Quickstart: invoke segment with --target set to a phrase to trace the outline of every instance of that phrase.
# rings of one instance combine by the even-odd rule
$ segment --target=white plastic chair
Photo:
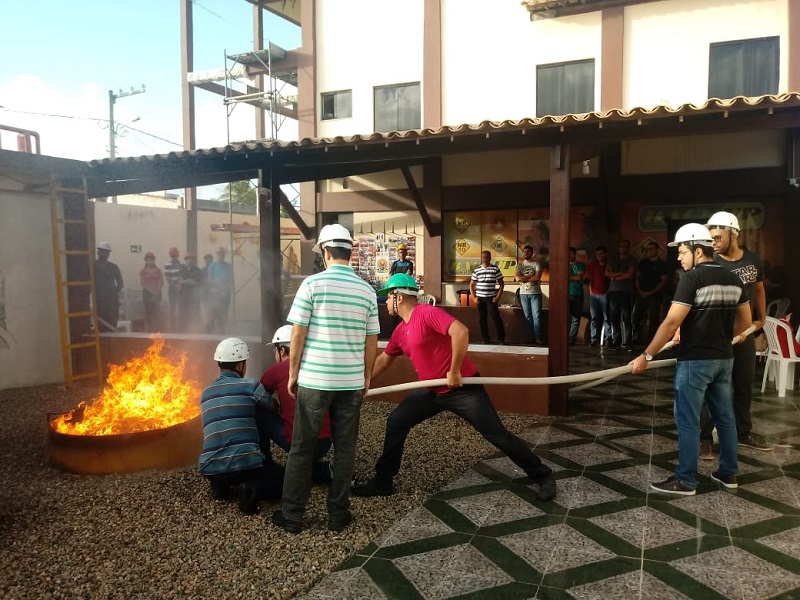
[[[767,304],[766,309],[766,316],[773,317],[777,319],[783,318],[787,312],[791,301],[787,298],[780,298],[774,300]]]
[[[779,397],[786,397],[786,389],[794,389],[794,365],[800,361],[800,357],[795,351],[791,327],[784,322],[772,317],[767,317],[763,328],[768,340],[768,350],[761,391],[764,392],[767,381],[773,369],[773,373]],[[778,337],[779,328],[786,332],[787,354],[782,352]]]
[[[427,304],[435,306],[436,304],[436,299],[433,295],[421,293],[418,296],[418,303],[423,304]]]

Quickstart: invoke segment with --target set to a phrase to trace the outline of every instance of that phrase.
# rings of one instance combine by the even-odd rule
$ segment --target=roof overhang
[[[531,21],[537,20],[582,14],[608,8],[621,7],[658,1],[663,0],[526,0],[521,3],[530,13]]]

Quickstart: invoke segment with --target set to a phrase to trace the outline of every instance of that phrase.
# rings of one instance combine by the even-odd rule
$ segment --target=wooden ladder
[[[94,236],[89,214],[88,197],[85,177],[81,188],[69,187],[52,177],[50,182],[51,222],[62,359],[66,387],[70,389],[76,381],[94,379],[98,384],[102,383],[103,375],[98,322],[95,303],[94,272]]]

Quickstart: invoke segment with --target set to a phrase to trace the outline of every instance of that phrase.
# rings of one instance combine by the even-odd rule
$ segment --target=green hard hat
[[[377,291],[378,296],[386,296],[391,290],[397,290],[406,295],[417,295],[418,291],[418,287],[416,281],[413,276],[405,273],[398,273],[391,276],[388,280],[384,288]]]

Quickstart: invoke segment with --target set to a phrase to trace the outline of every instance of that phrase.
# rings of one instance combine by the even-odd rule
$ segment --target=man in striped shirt
[[[633,374],[641,373],[656,353],[680,330],[680,341],[674,379],[675,398],[674,413],[678,434],[678,464],[674,475],[663,481],[650,483],[650,487],[657,492],[687,496],[696,494],[701,409],[706,402],[716,425],[720,446],[719,468],[711,473],[711,478],[730,490],[739,487],[736,476],[738,469],[737,434],[732,402],[731,379],[734,355],[731,342],[740,344],[742,332],[751,325],[751,316],[748,299],[744,296],[741,282],[713,260],[712,236],[704,225],[692,223],[680,227],[669,246],[678,247],[678,259],[685,273],[678,284],[669,312],[642,355],[629,362]]]
[[[210,481],[212,497],[219,500],[224,499],[231,489],[236,490],[240,511],[245,514],[257,513],[259,499],[277,500],[281,493],[281,481],[269,466],[259,444],[259,434],[256,421],[256,405],[268,406],[270,397],[258,380],[244,378],[249,351],[245,342],[237,338],[228,338],[220,342],[215,351],[214,358],[220,369],[219,377],[203,391],[201,399],[201,416],[203,427],[203,444],[198,463],[199,472]]]
[[[349,265],[353,242],[350,232],[340,224],[323,226],[315,251],[322,253],[326,270],[305,279],[298,290],[287,319],[292,325],[288,392],[297,400],[291,449],[287,461],[281,509],[273,514],[271,523],[291,533],[299,533],[312,485],[312,466],[316,443],[326,412],[330,413],[332,435],[335,452],[327,504],[330,530],[341,531],[353,520],[349,507],[350,485],[354,473],[361,403],[368,388],[377,350],[379,328],[376,295],[374,289],[357,275]]]
[[[491,314],[497,330],[498,343],[502,345],[505,341],[505,331],[499,311],[499,303],[504,287],[503,274],[497,266],[491,264],[491,252],[483,251],[481,255],[481,265],[476,268],[471,275],[470,290],[472,296],[476,299],[479,316],[479,321],[483,344],[490,343],[487,314]]]

